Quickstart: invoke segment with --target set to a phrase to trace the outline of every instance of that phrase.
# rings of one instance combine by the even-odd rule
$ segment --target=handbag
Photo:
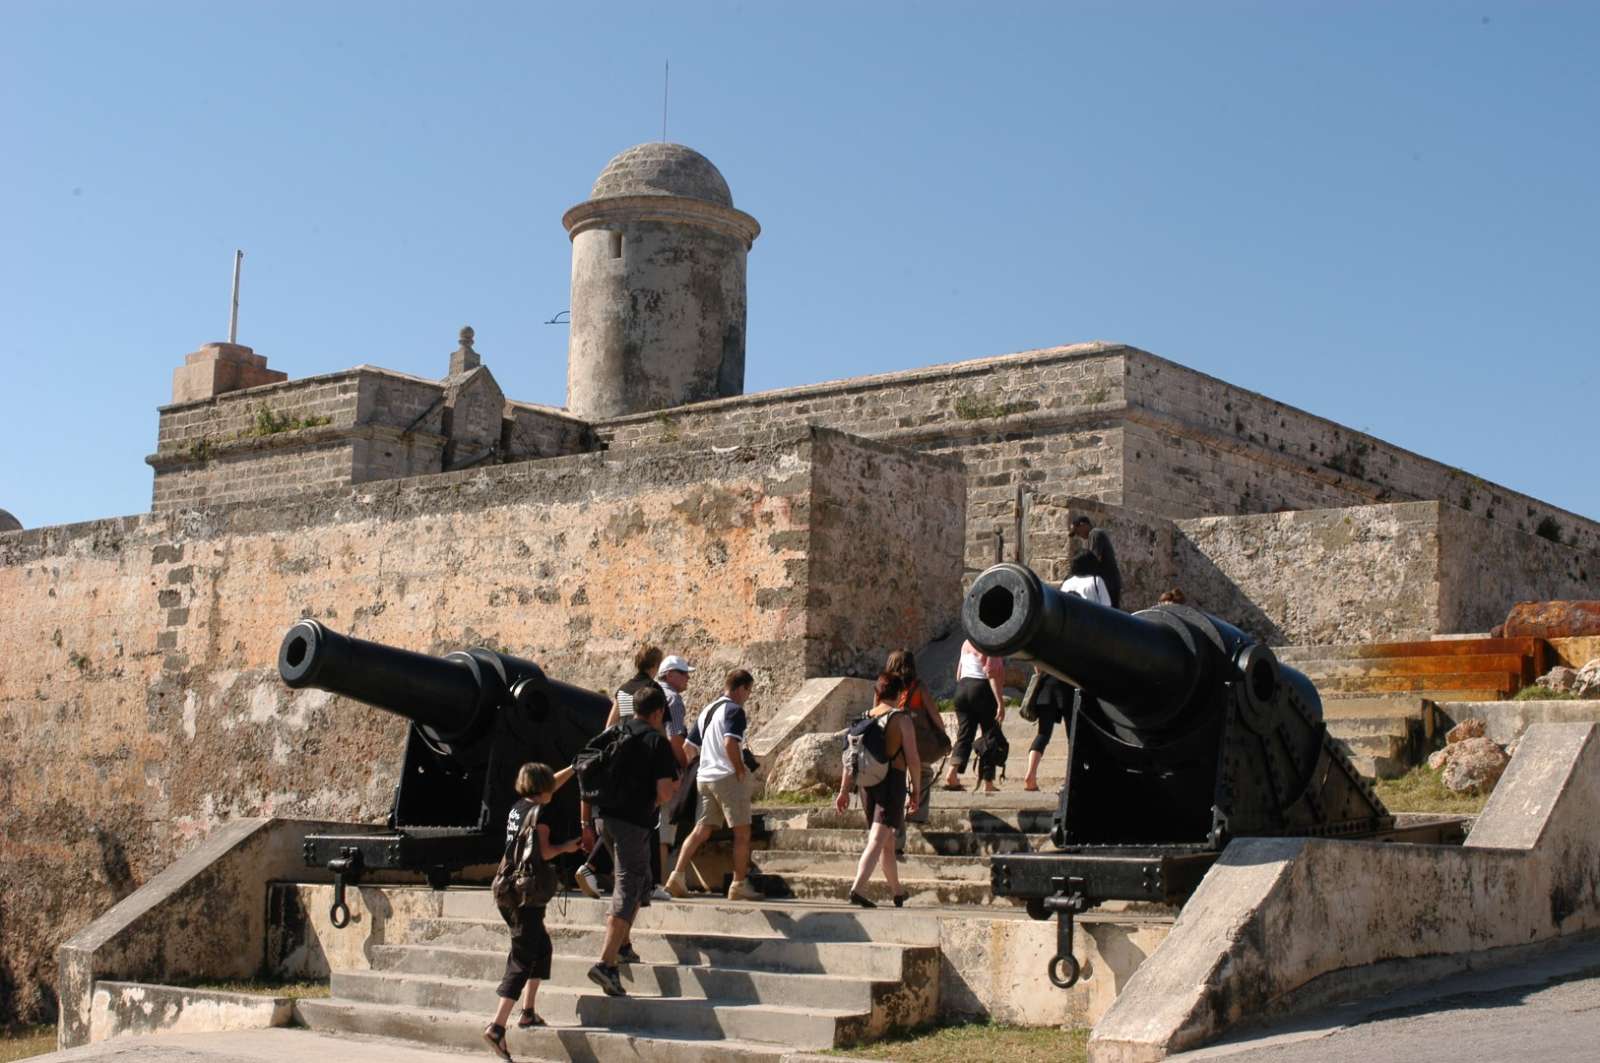
[[[997,726],[987,731],[973,744],[972,751],[981,767],[994,767],[1003,777],[1009,754],[1009,742]]]
[[[1027,722],[1037,722],[1038,718],[1036,703],[1043,681],[1043,674],[1036,671],[1030,679],[1018,709],[1018,715]]]

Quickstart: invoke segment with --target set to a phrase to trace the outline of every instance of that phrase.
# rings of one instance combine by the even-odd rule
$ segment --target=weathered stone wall
[[[1175,579],[1196,606],[1214,612],[1275,644],[1344,643],[1425,639],[1436,633],[1485,631],[1502,620],[1515,601],[1591,597],[1600,581],[1600,558],[1484,519],[1437,501],[1177,521]]]
[[[1122,403],[1122,347],[1095,343],[767,392],[596,422],[596,436],[613,450],[655,441],[785,429],[810,422],[915,450],[960,457],[968,473],[966,564],[975,570],[1001,559],[1015,559],[1020,490],[1049,491],[1119,502],[1122,489],[1122,438],[1116,415]]]
[[[1518,602],[1600,598],[1600,550],[1584,551],[1477,517],[1447,504],[1438,506],[1440,587],[1439,616],[1441,632],[1485,631],[1504,622],[1512,606]]]
[[[961,475],[950,463],[856,444],[838,433],[803,428],[782,438],[592,454],[345,488],[265,502],[0,534],[0,592],[14,621],[0,626],[0,779],[0,983],[7,1014],[47,1012],[52,952],[58,942],[228,818],[277,814],[370,822],[386,813],[404,729],[399,719],[313,691],[289,692],[275,676],[276,650],[286,626],[305,614],[362,637],[434,653],[485,644],[537,660],[555,676],[596,689],[619,681],[636,642],[651,637],[700,666],[688,696],[695,706],[715,694],[720,674],[737,664],[756,673],[755,722],[800,686],[813,660],[838,663],[828,632],[842,622],[872,629],[871,650],[923,643],[948,627],[960,594],[960,556],[928,550],[893,519],[898,511],[932,522],[934,499],[948,502],[947,521],[960,528]],[[863,559],[920,588],[912,608],[886,610]]]
[[[1439,630],[1439,504],[1423,502],[1177,521],[1176,580],[1194,606],[1216,614],[1273,644],[1344,643],[1424,639]]]
[[[1174,518],[1413,501],[1438,500],[1505,527],[1559,541],[1590,554],[1600,553],[1600,524],[1357,431],[1134,348],[1124,348],[1131,456],[1124,473],[1124,503]]]

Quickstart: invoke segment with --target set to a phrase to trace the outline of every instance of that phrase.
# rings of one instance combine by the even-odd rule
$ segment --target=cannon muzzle
[[[445,736],[458,735],[471,728],[480,701],[481,679],[478,663],[465,653],[434,657],[341,634],[312,619],[302,619],[288,630],[279,649],[279,673],[286,685],[296,689],[307,687],[325,690],[401,716]]]
[[[1210,662],[1183,610],[1158,609],[1132,615],[1071,595],[1042,582],[1034,572],[1017,564],[998,564],[979,575],[963,603],[962,620],[969,639],[985,653],[1022,658],[1115,706],[1131,725],[1157,730],[1173,722],[1192,701]]]

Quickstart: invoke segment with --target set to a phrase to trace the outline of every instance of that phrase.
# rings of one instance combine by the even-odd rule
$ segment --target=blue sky
[[[560,405],[564,397],[566,329],[542,323],[568,304],[569,246],[559,220],[615,152],[661,135],[662,61],[672,61],[667,137],[708,154],[764,229],[750,257],[749,391],[1096,338],[1128,342],[1599,519],[1596,327],[1600,237],[1600,6],[1569,3],[879,4],[507,5],[6,2],[0,8],[0,353],[10,398],[1,424],[0,503],[30,527],[147,510],[157,413],[185,353],[225,335],[232,249],[246,249],[240,338],[294,378],[368,363],[438,377],[463,323],[509,396]]]

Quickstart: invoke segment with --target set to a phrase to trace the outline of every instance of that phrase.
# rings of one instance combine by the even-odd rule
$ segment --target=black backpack
[[[595,736],[577,755],[573,763],[581,798],[593,808],[615,807],[623,803],[625,797],[618,770],[622,749],[630,736],[624,723],[619,723]]]
[[[972,746],[972,751],[981,767],[995,767],[1001,776],[1005,776],[1005,768],[1009,755],[1009,742],[996,724],[992,729],[986,731]]]
[[[558,884],[555,869],[543,858],[538,839],[537,828],[541,806],[536,805],[529,810],[515,835],[509,840],[490,889],[498,908],[516,909],[547,905],[554,896]]]

